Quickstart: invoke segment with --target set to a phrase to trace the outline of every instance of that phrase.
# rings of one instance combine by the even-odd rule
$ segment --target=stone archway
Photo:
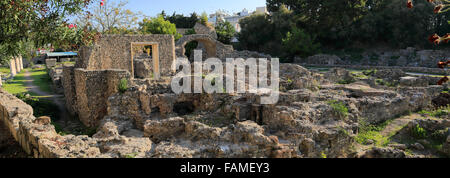
[[[184,36],[177,41],[176,44],[176,56],[181,57],[185,57],[186,47],[185,49],[187,43],[194,41],[201,43],[206,50],[206,56],[207,58],[211,58],[215,57],[216,58],[223,59],[227,56],[225,55],[232,53],[234,50],[232,46],[230,45],[226,45],[218,41],[208,34],[195,34],[191,35],[188,35]]]

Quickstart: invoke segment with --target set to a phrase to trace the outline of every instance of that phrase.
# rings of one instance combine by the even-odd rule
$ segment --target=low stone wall
[[[63,68],[61,67],[53,67],[48,69],[48,74],[50,77],[52,81],[54,91],[56,91],[58,93],[62,93],[63,88],[62,84],[63,72]]]
[[[33,108],[22,101],[0,89],[0,121],[7,129],[7,130],[22,147],[26,153],[36,158],[48,158],[71,157],[69,151],[78,156],[73,157],[89,157],[92,153],[96,154],[100,153],[98,148],[83,150],[70,150],[70,144],[63,141],[67,137],[62,137],[56,133],[54,126],[40,119],[33,116]]]
[[[0,122],[5,126],[1,134],[11,134],[14,138],[21,146],[26,153],[36,158],[124,158],[135,153],[140,153],[135,157],[144,157],[146,153],[150,151],[153,143],[147,138],[138,138],[115,135],[105,133],[105,130],[99,129],[98,133],[92,137],[84,135],[77,136],[73,135],[62,136],[56,133],[54,126],[50,124],[49,118],[42,117],[37,119],[33,115],[33,109],[27,104],[10,94],[0,89]]]
[[[63,85],[65,99],[66,103],[66,107],[70,114],[72,115],[76,115],[78,112],[76,108],[77,99],[76,97],[75,80],[74,71],[75,67],[73,66],[63,66],[63,76],[61,81],[62,87]]]
[[[304,58],[297,57],[293,59],[295,63],[317,64],[324,65],[352,65],[375,66],[395,66],[416,67],[437,68],[438,62],[450,60],[450,49],[436,50],[418,50],[414,48],[410,47],[406,49],[392,50],[382,50],[368,51],[360,53],[355,53],[343,54],[338,56],[334,55],[320,54]]]
[[[447,75],[447,72],[444,70],[436,68],[417,67],[413,67],[389,66],[370,66],[350,65],[330,65],[312,64],[308,64],[302,63],[304,64],[299,64],[306,67],[333,67],[346,68],[362,70],[370,70],[375,69],[379,70],[386,69],[399,69],[405,72],[420,73],[432,74],[441,75]]]

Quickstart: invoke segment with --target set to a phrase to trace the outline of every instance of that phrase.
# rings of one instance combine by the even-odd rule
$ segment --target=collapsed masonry
[[[255,58],[262,57],[271,58],[267,55],[246,51],[234,51],[231,46],[224,45],[205,35],[199,34],[184,38],[176,43],[171,35],[117,35],[103,36],[93,47],[83,47],[75,66],[64,66],[62,82],[66,99],[66,105],[71,114],[77,114],[84,124],[91,127],[98,127],[98,131],[93,137],[68,135],[63,137],[55,133],[54,128],[46,118],[34,118],[30,107],[11,95],[0,91],[1,120],[9,129],[14,137],[22,146],[26,152],[37,157],[131,157],[173,158],[177,157],[211,157],[215,158],[232,157],[274,157],[278,158],[311,157],[355,157],[359,155],[370,155],[371,151],[361,154],[352,149],[359,126],[360,119],[364,118],[370,123],[379,123],[406,113],[428,107],[433,99],[443,91],[442,86],[402,86],[395,90],[378,86],[369,81],[361,81],[347,85],[335,84],[335,82],[346,78],[347,74],[339,70],[335,70],[326,75],[315,73],[295,64],[280,64],[280,101],[274,105],[259,105],[261,95],[248,93],[242,94],[176,94],[171,91],[170,81],[175,71],[172,64],[177,56],[182,56],[184,45],[191,40],[197,40],[204,44],[208,56],[223,59],[229,57]],[[348,113],[340,113],[329,102],[342,102],[348,109]],[[118,83],[123,78],[127,79],[129,87],[123,94],[118,92]],[[449,151],[449,138],[442,149]],[[444,122],[439,125],[447,126],[449,122]]]

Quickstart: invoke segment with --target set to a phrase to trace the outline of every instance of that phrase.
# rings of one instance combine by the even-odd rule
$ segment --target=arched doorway
[[[208,58],[217,57],[217,44],[216,40],[215,40],[208,35],[198,34],[194,34],[196,35],[188,35],[183,37],[178,40],[176,45],[177,47],[177,56],[183,56],[188,58],[191,56],[186,56],[186,54],[191,54],[191,51],[186,51],[188,50],[192,50],[198,47],[202,48],[204,49],[206,54],[205,57]],[[195,46],[195,42],[197,42],[197,46]]]

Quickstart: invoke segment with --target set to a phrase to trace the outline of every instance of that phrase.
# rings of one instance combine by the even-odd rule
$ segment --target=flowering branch
[[[435,6],[433,10],[433,12],[437,14],[446,12],[450,10],[450,0],[441,0],[441,3],[436,3],[436,1],[432,0],[427,0],[427,2],[435,4]],[[447,35],[442,36],[442,37],[437,34],[430,36],[428,40],[432,43],[436,45],[440,44],[441,42],[448,43],[450,40],[450,33],[445,34]],[[450,66],[450,60],[445,61],[447,62],[440,62],[438,63],[438,67],[444,70],[445,70],[445,68]],[[446,76],[444,77],[438,81],[438,85],[441,85],[449,81],[449,78]],[[407,7],[409,8],[413,8],[414,6],[412,0],[407,0]]]

